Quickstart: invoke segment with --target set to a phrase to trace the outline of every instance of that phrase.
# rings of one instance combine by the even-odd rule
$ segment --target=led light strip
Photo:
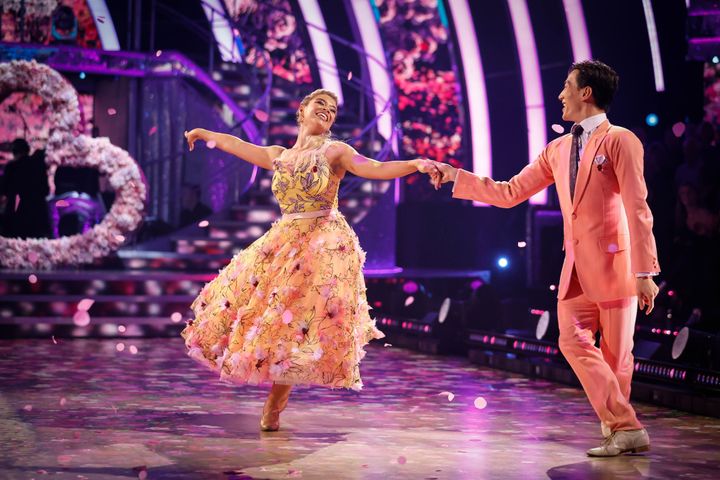
[[[527,5],[526,0],[507,0],[511,16],[520,64],[525,102],[528,134],[528,144],[529,162],[534,161],[544,148],[547,142],[546,121],[541,77],[533,30]],[[545,189],[530,197],[530,204],[545,204],[547,199],[547,190]]]
[[[663,70],[657,31],[652,5],[650,0],[642,0],[648,34],[653,65],[654,78],[655,82],[655,87],[657,92],[665,92],[665,87]]]
[[[120,47],[114,23],[104,0],[88,0],[88,5],[100,38],[101,43],[103,50],[116,51],[120,50]]]
[[[303,0],[298,2],[305,22],[308,27],[308,32],[317,62],[318,69],[322,86],[326,89],[335,92],[338,96],[338,102],[341,106],[344,102],[342,88],[337,69],[334,53],[321,10],[317,0]]]
[[[592,56],[588,33],[581,1],[579,0],[563,0],[564,9],[569,32],[574,62],[578,62],[591,59]]]
[[[491,177],[492,173],[491,129],[485,80],[480,51],[469,5],[468,0],[447,0],[457,34],[457,40],[461,56],[464,74],[465,89],[470,121],[469,127],[472,144],[473,172],[479,175]],[[477,205],[485,205],[478,202]]]

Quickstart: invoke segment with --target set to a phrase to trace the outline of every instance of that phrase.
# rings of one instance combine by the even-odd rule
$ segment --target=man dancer
[[[653,218],[646,201],[647,191],[643,175],[643,147],[638,138],[629,130],[609,124],[606,114],[617,88],[619,77],[613,69],[601,62],[592,60],[573,64],[558,98],[563,104],[562,119],[574,123],[571,132],[549,143],[539,157],[507,182],[499,182],[439,163],[433,179],[438,187],[440,182],[454,181],[453,197],[478,201],[505,208],[515,206],[555,182],[563,217],[565,257],[558,290],[559,347],[581,383],[600,421],[605,439],[601,446],[587,451],[590,456],[608,456],[647,451],[650,444],[649,438],[629,401],[633,366],[633,334],[638,305],[651,313],[658,290],[652,278],[659,273],[655,240],[652,232]],[[595,334],[599,330],[601,334],[600,348],[595,347]]]

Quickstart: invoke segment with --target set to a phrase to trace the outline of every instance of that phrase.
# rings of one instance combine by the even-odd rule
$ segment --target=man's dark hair
[[[25,139],[21,138],[16,138],[11,145],[11,150],[13,154],[20,156],[25,156],[29,155],[30,147],[28,143]]]
[[[614,96],[618,88],[619,80],[618,74],[609,66],[597,60],[588,60],[574,63],[568,71],[568,74],[574,70],[578,70],[577,79],[578,88],[590,87],[592,90],[592,95],[598,108],[608,112]]]

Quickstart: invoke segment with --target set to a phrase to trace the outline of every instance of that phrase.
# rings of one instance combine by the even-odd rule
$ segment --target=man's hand
[[[640,310],[647,308],[646,315],[649,315],[652,311],[654,307],[654,301],[659,291],[658,287],[655,283],[652,277],[638,277],[636,280],[636,288]]]
[[[451,181],[455,181],[457,174],[457,169],[448,164],[438,162],[434,162],[434,166],[436,170],[437,175],[432,176],[431,182],[437,191],[442,183],[446,183]]]

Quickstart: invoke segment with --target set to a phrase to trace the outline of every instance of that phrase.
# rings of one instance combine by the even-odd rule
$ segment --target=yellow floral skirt
[[[284,384],[306,384],[357,390],[363,388],[358,365],[365,355],[364,347],[370,340],[384,337],[370,317],[362,271],[365,256],[353,231],[341,214],[335,212],[329,216],[310,219],[278,220],[265,234],[246,249],[236,255],[215,279],[206,284],[191,306],[195,316],[182,332],[190,357],[219,373],[221,380],[236,383],[258,384],[273,382]]]

